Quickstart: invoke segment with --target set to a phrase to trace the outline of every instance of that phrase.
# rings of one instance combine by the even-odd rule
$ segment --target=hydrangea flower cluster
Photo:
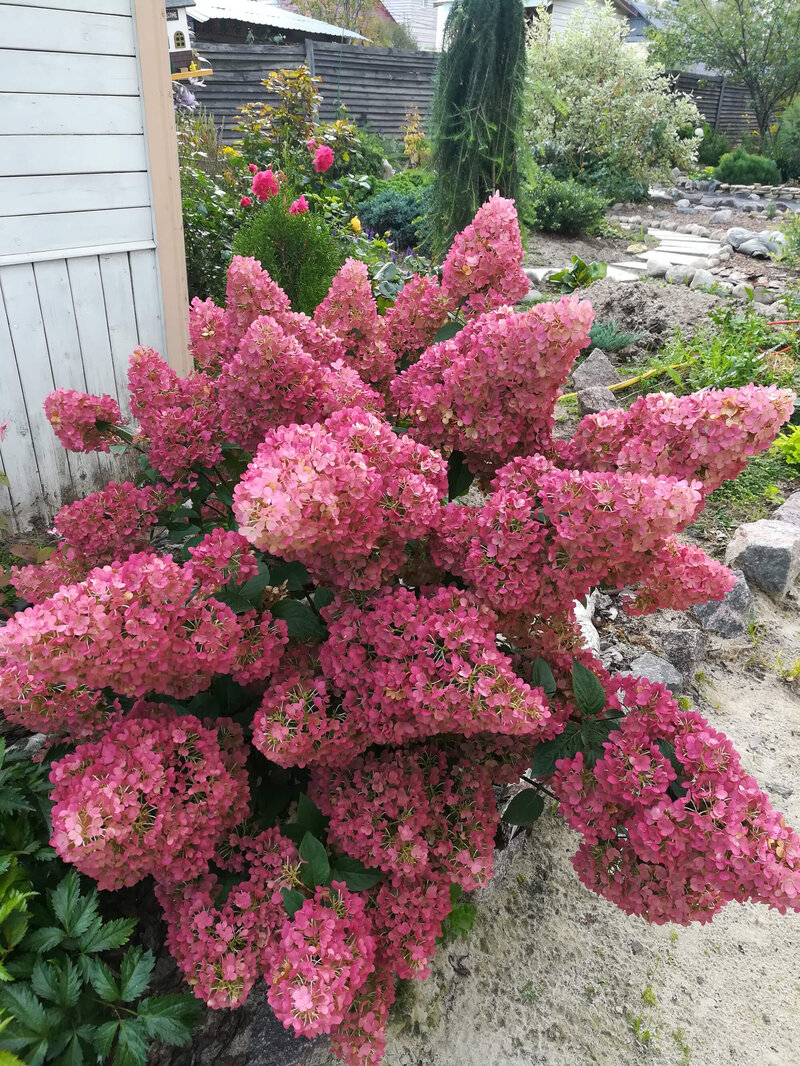
[[[583,883],[630,913],[640,915],[657,924],[706,922],[729,901],[762,901],[784,913],[800,900],[800,839],[777,814],[753,778],[745,772],[733,745],[696,711],[681,711],[663,686],[634,678],[617,678],[627,712],[605,744],[603,756],[589,769],[582,753],[559,762],[553,785],[569,825],[585,838],[573,862]]]
[[[553,405],[592,323],[590,304],[571,298],[517,313],[512,306],[528,289],[513,203],[495,196],[453,244],[440,279],[412,277],[389,312],[380,315],[365,264],[348,259],[313,318],[292,311],[287,296],[254,259],[233,257],[224,307],[195,299],[188,324],[196,371],[181,379],[149,348],[131,358],[131,408],[141,430],[132,445],[147,454],[142,483],[114,482],[55,516],[60,542],[45,566],[14,569],[15,588],[35,603],[0,628],[0,707],[9,721],[68,740],[72,749],[53,763],[53,842],[61,856],[110,889],[153,875],[168,927],[168,944],[194,993],[214,1008],[240,1006],[263,977],[275,1014],[298,1035],[326,1034],[346,1066],[378,1066],[396,979],[425,977],[456,887],[471,890],[490,878],[498,815],[494,785],[517,783],[541,742],[563,745],[552,782],[567,821],[584,837],[573,864],[584,882],[626,910],[654,922],[706,920],[729,900],[761,901],[780,910],[800,909],[800,843],[747,773],[729,742],[657,685],[610,675],[581,643],[571,604],[596,586],[621,589],[629,615],[723,597],[734,575],[679,537],[713,488],[769,443],[791,411],[791,394],[770,387],[642,397],[628,410],[586,417],[568,442],[553,440]],[[62,442],[81,451],[108,450],[110,439],[126,439],[115,400],[58,390],[46,407]],[[576,662],[594,674],[605,694],[605,715],[585,709]],[[466,466],[481,477],[477,507],[458,501]],[[254,169],[254,196],[283,177]],[[446,321],[456,335],[434,343]]]
[[[53,766],[53,844],[58,854],[106,889],[130,886],[150,874],[165,882],[183,882],[206,867],[215,852],[218,839],[247,815],[249,798],[241,729],[232,722],[220,719],[209,729],[193,716],[177,716],[168,705],[137,704],[128,718],[113,718],[103,739],[81,745]]]
[[[335,413],[321,425],[295,425],[269,430],[234,493],[234,511],[242,534],[258,549],[304,563],[315,577],[356,588],[373,588],[403,568],[406,542],[425,535],[446,491],[446,465],[438,454],[406,437],[396,436],[386,422],[356,406]]]
[[[502,308],[471,319],[455,337],[429,348],[419,360],[391,383],[391,395],[401,415],[413,421],[416,436],[432,447],[463,451],[471,470],[476,472],[494,469],[516,455],[547,451],[550,447],[555,400],[580,350],[586,345],[592,316],[590,306],[574,297],[564,298],[557,304],[541,304],[519,315]]]
[[[472,223],[456,236],[443,265],[442,274],[442,291],[458,303],[466,302],[472,312],[479,313],[515,303],[523,298],[529,290],[529,281],[522,268],[523,250],[514,201],[496,194],[479,209]]]
[[[58,388],[45,399],[45,413],[59,440],[66,449],[81,452],[99,451],[108,452],[116,438],[109,430],[123,421],[117,400],[106,394],[99,396],[86,394],[72,389]]]

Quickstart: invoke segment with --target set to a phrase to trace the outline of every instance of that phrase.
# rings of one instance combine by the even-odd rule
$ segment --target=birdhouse
[[[193,53],[191,45],[190,33],[186,8],[195,6],[195,0],[166,0],[166,12],[168,43],[172,75],[188,72],[193,61]]]

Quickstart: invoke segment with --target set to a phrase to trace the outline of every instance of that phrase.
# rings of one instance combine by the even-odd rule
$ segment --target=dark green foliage
[[[400,251],[416,247],[420,240],[419,220],[424,213],[428,193],[422,188],[405,193],[388,189],[372,197],[359,206],[359,217],[364,228],[369,229],[382,236],[388,231],[393,244]]]
[[[48,763],[32,763],[30,753],[20,749],[7,752],[0,740],[0,978],[0,1012],[7,1023],[0,1031],[0,1061],[10,1064],[21,1060],[28,1066],[80,1066],[84,1063],[107,1063],[116,1066],[144,1066],[150,1044],[155,1038],[170,1044],[187,1044],[201,1007],[190,995],[145,996],[155,962],[151,953],[136,945],[127,946],[137,921],[121,917],[106,920],[100,912],[99,895],[93,887],[84,892],[79,875],[57,859],[49,845]]]
[[[449,916],[442,922],[442,934],[439,939],[439,943],[446,943],[461,938],[466,937],[473,927],[477,912],[477,908],[475,904],[464,902],[462,898],[464,894],[460,886],[453,884],[450,888],[451,910]]]
[[[288,295],[293,309],[311,315],[328,292],[333,278],[344,260],[340,246],[326,222],[311,212],[290,215],[287,206],[293,195],[287,192],[285,202],[282,194],[270,197],[238,232],[233,240],[233,254],[254,257]]]
[[[233,206],[230,195],[202,170],[187,163],[181,169],[182,212],[189,296],[203,299],[210,295],[221,299],[225,291],[227,266],[230,261],[232,244],[240,218],[241,212]]]
[[[604,278],[607,272],[607,267],[605,263],[593,262],[588,264],[575,254],[572,258],[572,266],[561,270],[549,276],[548,284],[555,288],[557,292],[570,293],[581,287],[587,287],[595,282]]]
[[[639,339],[639,334],[630,334],[620,330],[617,323],[613,318],[605,322],[595,322],[591,328],[589,345],[584,350],[588,352],[597,347],[607,353],[617,351],[634,343]]]
[[[780,117],[776,143],[775,157],[785,180],[800,177],[800,95],[786,109]]]
[[[437,176],[430,211],[433,250],[438,256],[447,248],[453,237],[471,221],[479,207],[498,189],[503,196],[516,198],[519,185],[519,159],[525,67],[525,24],[523,0],[459,0],[452,6],[445,29],[444,50],[439,61],[431,119],[431,168]]]
[[[612,167],[600,165],[590,170],[585,170],[576,175],[576,180],[609,202],[622,203],[647,201],[649,195],[648,184],[629,175],[618,172]]]
[[[703,167],[718,166],[723,155],[728,154],[731,150],[730,142],[724,134],[714,131],[709,123],[704,123],[703,128],[703,138],[698,149],[698,164]]]
[[[522,196],[521,211],[523,219],[531,228],[547,232],[555,232],[570,235],[593,232],[600,225],[608,202],[596,192],[571,179],[559,181],[547,172],[537,170],[530,175],[529,182]]]
[[[774,160],[761,156],[748,154],[744,148],[740,147],[731,152],[723,155],[714,173],[715,178],[723,182],[734,184],[753,184],[757,183],[771,185],[781,184],[781,175]]]

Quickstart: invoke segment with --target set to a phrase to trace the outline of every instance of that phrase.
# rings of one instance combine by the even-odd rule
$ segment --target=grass
[[[790,484],[796,473],[781,456],[769,451],[754,457],[738,477],[725,483],[708,496],[705,508],[696,522],[689,530],[701,535],[718,531],[729,532],[742,523],[755,521],[767,517],[790,489]]]

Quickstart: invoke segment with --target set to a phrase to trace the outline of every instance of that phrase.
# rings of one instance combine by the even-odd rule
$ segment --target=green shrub
[[[201,170],[187,165],[182,167],[180,175],[183,225],[189,297],[199,296],[202,300],[209,296],[221,297],[225,290],[227,265],[230,261],[233,239],[242,214],[232,202],[229,194],[212,178]]]
[[[779,127],[776,138],[776,160],[782,172],[784,179],[800,178],[800,96],[797,96],[781,115]]]
[[[582,233],[590,233],[598,227],[602,219],[608,202],[599,194],[571,179],[561,182],[545,171],[538,171],[530,176],[528,185],[523,192],[521,210],[524,221],[533,229],[575,235]]]
[[[391,241],[399,251],[403,251],[407,248],[415,248],[420,241],[420,222],[424,213],[428,194],[425,189],[419,188],[405,193],[390,189],[381,192],[367,200],[359,208],[359,217],[363,226],[381,235],[389,232]]]
[[[725,135],[714,130],[709,123],[704,123],[703,128],[703,137],[699,144],[698,157],[698,165],[702,167],[710,166],[714,167],[718,166],[722,157],[731,151],[730,141]]]
[[[590,170],[586,170],[576,175],[576,180],[610,202],[640,202],[648,199],[649,189],[647,182],[616,171],[612,167],[600,166]]]
[[[420,168],[412,168],[405,170],[399,171],[390,178],[375,182],[374,195],[387,191],[392,191],[404,194],[412,193],[432,185],[435,179],[433,174],[428,170]]]
[[[281,194],[269,198],[237,233],[233,242],[233,254],[254,257],[288,295],[293,309],[311,315],[328,292],[333,278],[344,260],[341,248],[327,223],[310,212],[292,215],[288,211],[288,204],[293,197],[289,190],[282,190]]]
[[[800,467],[800,426],[789,426],[785,432],[778,436],[773,447],[778,453],[782,455],[786,463],[791,465]]]
[[[595,322],[590,329],[589,343],[583,351],[588,352],[597,347],[606,353],[618,351],[634,343],[639,339],[640,335],[627,333],[620,329],[615,319],[612,318],[604,322]]]
[[[714,176],[717,180],[732,184],[759,184],[776,185],[781,183],[781,175],[774,160],[761,156],[748,154],[743,147],[738,147],[732,152],[724,154],[714,172]]]

